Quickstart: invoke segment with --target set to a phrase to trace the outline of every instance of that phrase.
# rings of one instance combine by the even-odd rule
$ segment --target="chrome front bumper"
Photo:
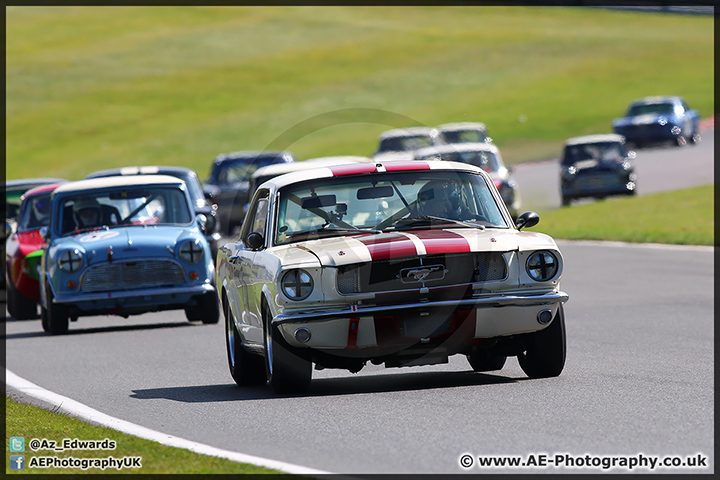
[[[278,326],[289,323],[307,323],[345,318],[352,318],[374,316],[406,314],[418,311],[424,311],[442,309],[473,308],[477,309],[503,307],[517,307],[550,305],[567,302],[570,296],[566,293],[559,291],[551,293],[536,295],[505,295],[459,300],[402,304],[383,306],[363,307],[359,306],[354,310],[350,308],[336,311],[295,314],[291,315],[281,314],[276,315],[271,322],[274,326]]]

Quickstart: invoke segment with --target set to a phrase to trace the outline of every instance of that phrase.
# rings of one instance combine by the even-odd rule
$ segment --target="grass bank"
[[[105,473],[176,474],[238,474],[283,473],[277,471],[251,465],[238,463],[228,460],[199,454],[182,449],[164,446],[159,443],[126,435],[108,428],[97,427],[67,416],[54,413],[37,407],[16,402],[6,396],[6,438],[8,446],[10,437],[23,437],[25,441],[25,451],[16,453],[24,456],[25,470],[10,470],[10,455],[17,454],[6,450],[6,474],[24,473],[45,474],[94,474]],[[140,468],[47,468],[30,468],[30,463],[35,456],[38,463],[40,457],[56,457],[60,459],[99,459],[111,457],[115,459],[140,457]],[[115,442],[115,448],[107,450],[72,450],[60,452],[45,449],[34,452],[28,447],[31,439],[40,439],[53,440],[61,444],[63,439],[94,440],[101,442],[107,439]]]
[[[680,15],[590,8],[453,6],[407,7],[235,7],[213,6],[167,7],[130,6],[66,7],[10,7],[6,9],[6,138],[7,178],[50,176],[78,179],[95,170],[138,164],[180,165],[195,169],[203,179],[217,153],[249,149],[288,148],[302,159],[329,154],[373,154],[379,133],[386,128],[467,120],[484,121],[508,164],[555,155],[566,137],[610,131],[612,119],[622,114],[632,99],[650,94],[679,94],[706,117],[714,112],[714,25],[712,16]]]
[[[604,200],[552,210],[538,212],[541,219],[539,224],[531,230],[546,233],[557,239],[590,240],[607,240],[628,242],[703,245],[714,245],[714,185],[705,186],[636,197],[610,197]]]

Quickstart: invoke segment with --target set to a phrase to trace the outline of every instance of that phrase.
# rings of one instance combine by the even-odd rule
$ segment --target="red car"
[[[62,183],[55,183],[34,188],[28,191],[23,195],[16,226],[6,240],[7,310],[14,319],[21,320],[37,318],[37,305],[40,301],[40,294],[38,269],[43,252],[44,240],[41,231],[41,227],[47,227],[49,223],[51,193]]]

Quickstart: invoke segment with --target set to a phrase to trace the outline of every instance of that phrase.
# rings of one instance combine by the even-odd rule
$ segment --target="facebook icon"
[[[25,456],[23,455],[11,455],[10,458],[10,469],[13,470],[24,470],[25,464]]]

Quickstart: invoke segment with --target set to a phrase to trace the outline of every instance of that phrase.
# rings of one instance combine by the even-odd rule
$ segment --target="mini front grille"
[[[482,253],[430,255],[423,257],[409,258],[385,260],[339,267],[337,282],[338,290],[341,294],[372,293],[403,290],[416,290],[422,287],[448,286],[482,282],[504,280],[507,276],[507,266],[502,252],[482,252]]]
[[[175,262],[164,260],[138,260],[140,261],[106,263],[89,268],[84,274],[81,280],[81,291],[87,293],[139,289],[174,286],[185,283],[185,277],[182,267]]]

